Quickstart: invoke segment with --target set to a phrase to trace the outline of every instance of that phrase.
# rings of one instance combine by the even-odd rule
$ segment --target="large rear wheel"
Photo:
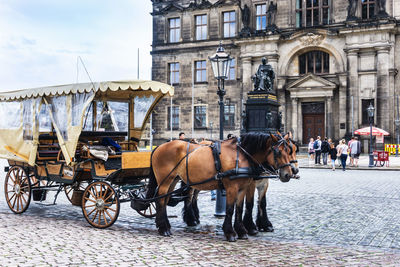
[[[22,167],[18,166],[13,166],[15,167],[10,168],[5,178],[5,185],[4,189],[5,195],[6,200],[9,207],[13,212],[19,214],[24,212],[29,206],[31,199],[31,184],[30,180],[25,171]]]
[[[106,228],[114,224],[114,223],[118,217],[120,209],[120,203],[115,191],[112,186],[105,182],[97,181],[92,183],[87,186],[83,195],[82,202],[82,208],[83,214],[86,220],[93,226],[97,228]]]

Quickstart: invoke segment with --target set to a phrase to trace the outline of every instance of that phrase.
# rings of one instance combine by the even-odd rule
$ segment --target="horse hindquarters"
[[[243,220],[244,227],[245,227],[248,233],[248,234],[253,236],[257,234],[258,233],[257,228],[253,220],[252,212],[254,204],[255,184],[253,180],[250,185],[246,191],[246,197],[245,214]]]

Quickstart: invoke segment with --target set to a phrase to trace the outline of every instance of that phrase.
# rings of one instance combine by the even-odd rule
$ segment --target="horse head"
[[[298,161],[296,155],[296,154],[299,150],[299,146],[297,142],[292,139],[293,137],[292,133],[290,132],[288,132],[284,137],[284,138],[288,143],[290,150],[289,154],[291,167],[292,169],[293,176],[292,178],[298,179],[301,177],[298,175],[299,169]]]
[[[280,180],[283,182],[288,182],[293,176],[291,160],[291,156],[293,149],[289,144],[288,139],[285,139],[278,131],[277,134],[270,134],[271,138],[270,137],[271,142],[270,146],[273,153],[269,153],[267,158],[268,162],[274,169],[278,171]]]

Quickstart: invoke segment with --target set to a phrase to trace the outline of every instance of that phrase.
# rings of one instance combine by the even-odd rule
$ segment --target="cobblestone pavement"
[[[302,179],[284,183],[272,180],[268,194],[268,212],[275,229],[274,233],[260,233],[258,236],[232,243],[224,241],[221,229],[222,220],[214,217],[214,202],[210,202],[210,193],[205,193],[200,195],[201,226],[194,228],[186,228],[181,220],[180,213],[181,205],[168,209],[173,235],[169,238],[163,238],[157,235],[153,219],[145,219],[129,208],[129,204],[123,204],[118,221],[110,228],[102,230],[91,228],[83,217],[80,207],[71,206],[63,195],[55,206],[44,206],[33,202],[27,211],[21,215],[12,214],[5,203],[3,191],[4,174],[0,179],[0,266],[44,266],[113,265],[154,266],[158,265],[203,266],[354,266],[400,266],[400,172],[361,171],[333,172],[328,170],[301,169]]]

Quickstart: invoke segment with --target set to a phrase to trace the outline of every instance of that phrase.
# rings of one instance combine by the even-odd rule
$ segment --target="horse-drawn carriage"
[[[120,81],[114,82],[87,83],[48,87],[0,93],[0,157],[8,160],[9,166],[5,168],[6,173],[4,192],[8,206],[15,213],[23,213],[28,207],[31,201],[42,201],[46,199],[46,195],[49,190],[56,190],[54,204],[59,193],[64,191],[71,202],[82,207],[84,217],[93,227],[104,228],[111,226],[117,219],[120,209],[120,203],[127,202],[139,197],[144,192],[149,172],[151,152],[138,152],[138,145],[148,117],[156,105],[166,94],[173,95],[174,91],[173,87],[162,83],[151,81]],[[154,216],[154,208],[153,204],[138,212],[143,216],[150,217]]]

